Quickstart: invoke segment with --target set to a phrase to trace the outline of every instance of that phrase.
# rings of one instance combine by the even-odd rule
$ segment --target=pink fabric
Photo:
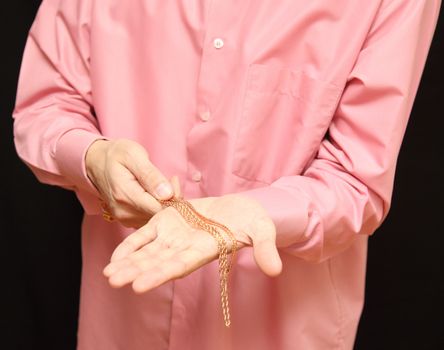
[[[29,34],[21,70],[14,119],[16,151],[41,181],[74,190],[86,211],[82,228],[83,269],[78,340],[78,350],[217,349],[352,349],[364,297],[367,239],[386,218],[390,206],[397,157],[439,13],[440,0],[240,1],[229,0],[143,1],[44,0]],[[185,198],[216,196],[236,192],[250,196],[264,205],[277,226],[277,241],[284,264],[282,276],[268,278],[255,267],[250,248],[242,250],[233,271],[230,290],[232,326],[226,330],[220,314],[217,263],[210,264],[188,276],[141,295],[134,294],[129,286],[115,291],[101,273],[115,247],[132,230],[102,221],[97,192],[85,174],[84,157],[87,148],[96,138],[129,138],[145,146],[153,163],[167,176],[179,175]]]

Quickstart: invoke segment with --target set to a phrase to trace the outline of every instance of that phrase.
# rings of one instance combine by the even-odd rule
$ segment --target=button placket
[[[216,118],[215,112],[221,93],[222,84],[227,77],[227,72],[230,66],[230,58],[234,56],[232,45],[233,43],[228,41],[227,31],[225,21],[220,21],[211,17],[217,17],[221,9],[225,12],[226,3],[215,1],[211,3],[211,8],[208,12],[204,37],[201,62],[198,77],[196,94],[196,115],[197,125],[194,125],[196,132],[192,134],[194,138],[188,146],[190,165],[188,179],[195,184],[192,188],[197,192],[203,184],[204,179],[202,174],[198,169],[205,169],[205,162],[203,158],[199,156],[202,151],[199,146],[198,139],[205,136],[211,125],[208,124],[199,128],[199,123],[206,123]]]

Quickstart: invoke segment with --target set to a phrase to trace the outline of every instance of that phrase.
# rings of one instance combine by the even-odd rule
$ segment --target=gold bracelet
[[[172,206],[179,212],[190,225],[196,228],[204,230],[210,233],[216,240],[218,248],[218,252],[220,283],[221,303],[224,320],[226,327],[230,327],[230,315],[228,299],[228,285],[229,273],[232,269],[233,263],[237,249],[237,242],[233,233],[224,225],[201,215],[188,201],[178,198],[173,198],[166,200],[160,200],[160,203],[165,207]],[[231,255],[231,259],[228,261],[228,255],[229,251],[227,243],[223,236],[216,228],[217,227],[221,228],[231,240],[232,244]]]

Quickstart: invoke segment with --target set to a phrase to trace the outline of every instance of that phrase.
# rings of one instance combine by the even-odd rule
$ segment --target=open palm
[[[183,277],[200,267],[217,258],[218,254],[217,242],[209,232],[191,227],[176,209],[172,207],[167,207],[154,215],[148,223],[127,237],[115,250],[111,258],[110,264],[104,269],[104,273],[109,279],[110,286],[119,287],[131,283],[134,291],[139,294],[158,286],[172,279]],[[193,206],[203,215],[226,225],[231,229],[238,243],[238,249],[253,244],[254,256],[259,267],[267,274],[273,276],[281,272],[281,262],[275,244],[275,236],[274,225],[260,205],[256,202],[242,196],[232,195],[218,197],[209,197],[190,200]]]
[[[199,267],[217,258],[218,252],[216,241],[208,232],[191,227],[173,207],[168,207],[158,213],[144,226],[129,236],[116,248],[111,259],[111,263],[105,268],[104,273],[109,279],[110,284],[116,288],[132,282],[134,291],[143,292],[160,285],[172,279],[182,277],[193,271]]]

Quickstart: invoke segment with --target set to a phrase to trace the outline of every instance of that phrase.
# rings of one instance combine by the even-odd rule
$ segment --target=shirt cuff
[[[90,214],[97,214],[101,212],[100,203],[100,194],[95,186],[87,175],[85,160],[86,153],[90,145],[95,141],[99,139],[108,139],[99,133],[81,129],[72,129],[61,136],[58,141],[55,152],[55,158],[61,173],[73,183],[76,189],[76,193],[85,211]]]
[[[274,223],[276,228],[276,247],[283,248],[308,239],[304,233],[307,227],[309,220],[309,202],[304,195],[296,197],[292,194],[282,189],[271,186],[267,186],[240,192],[238,194],[246,196],[259,202],[267,212]]]

